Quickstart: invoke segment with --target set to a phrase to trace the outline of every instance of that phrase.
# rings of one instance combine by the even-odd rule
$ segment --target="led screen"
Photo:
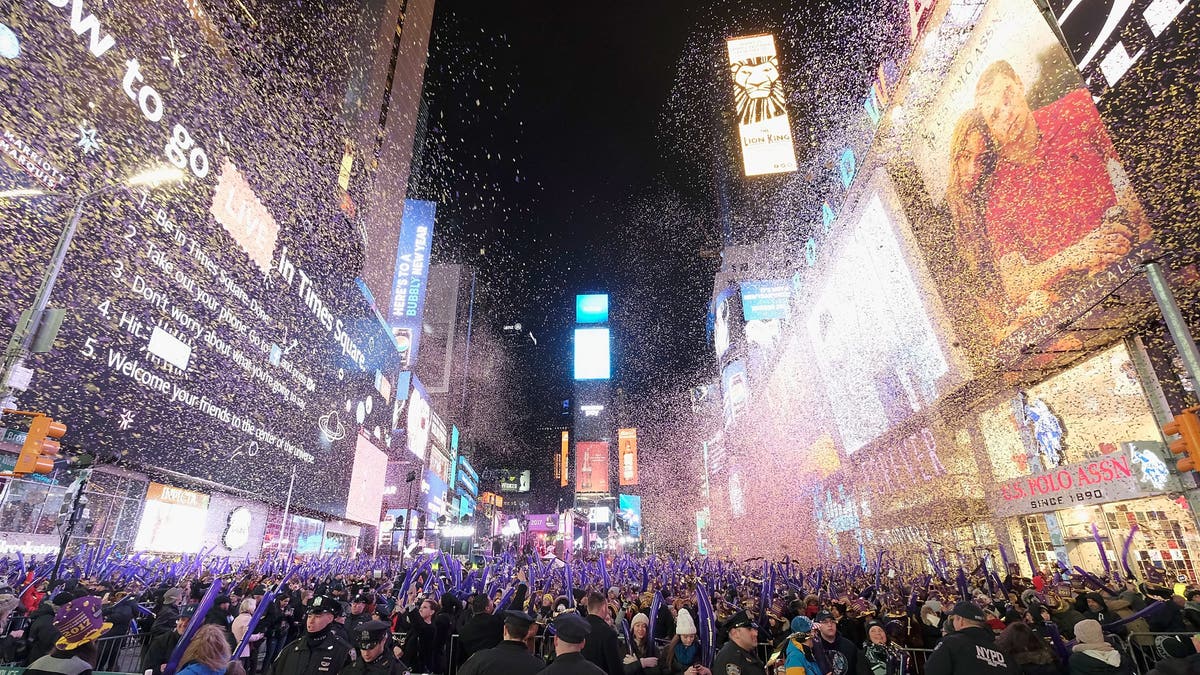
[[[785,279],[776,281],[747,281],[740,284],[742,295],[742,308],[745,321],[783,319],[787,318],[790,306],[791,283]]]
[[[847,454],[852,453],[934,401],[950,368],[889,216],[878,191],[865,196],[865,205],[856,223],[837,244],[807,319],[807,330],[828,399]],[[726,400],[727,420],[730,413],[728,394]]]
[[[609,304],[609,296],[605,294],[576,295],[576,322],[581,324],[604,323],[608,322]]]
[[[66,442],[120,455],[133,464],[164,469],[270,496],[295,475],[298,503],[336,516],[345,514],[351,472],[326,469],[352,466],[358,432],[386,446],[391,407],[376,382],[394,379],[398,358],[395,345],[354,279],[362,242],[329,196],[337,178],[324,131],[299,122],[306,116],[265,104],[230,57],[230,45],[193,3],[159,4],[150,12],[137,3],[75,3],[73,12],[50,3],[19,3],[3,16],[5,24],[21,42],[19,58],[4,60],[4,105],[0,107],[0,190],[42,188],[87,197],[79,201],[50,196],[0,200],[0,248],[20,254],[23,264],[0,265],[0,320],[10,327],[31,303],[58,237],[78,204],[79,222],[49,304],[72,309],[52,352],[27,359],[34,373],[28,390],[18,396],[22,407],[49,413],[69,425]],[[155,187],[120,187],[130,176],[161,167],[176,168],[178,180]]]
[[[204,532],[210,500],[209,495],[152,482],[149,487],[134,545],[134,550],[170,553],[195,553],[201,550],[203,542],[198,534]]]
[[[628,531],[630,536],[637,538],[641,536],[642,511],[641,500],[641,496],[635,495],[620,494],[618,501],[619,510],[628,525]]]
[[[385,485],[388,460],[386,453],[379,449],[366,436],[359,434],[357,438],[357,444],[351,476],[351,483],[346,512],[347,518],[358,522],[372,524],[378,521],[382,506],[382,501]]]
[[[433,235],[436,204],[428,201],[406,200],[401,225],[397,251],[391,308],[388,320],[399,350],[401,367],[408,368],[416,363],[420,344],[422,320],[429,273],[429,261]]]
[[[575,380],[608,380],[611,375],[610,333],[608,328],[576,328],[575,333],[574,376]]]
[[[607,443],[601,442],[576,442],[576,493],[607,493],[609,489],[609,447]]]
[[[728,40],[727,45],[730,70],[734,86],[735,107],[746,176],[750,176],[796,171],[797,165],[778,58],[773,35],[759,35]]]

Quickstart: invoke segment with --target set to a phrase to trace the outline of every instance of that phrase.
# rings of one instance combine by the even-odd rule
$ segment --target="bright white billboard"
[[[774,38],[769,34],[727,40],[727,44],[744,166],[745,176],[751,176],[795,171],[797,166],[785,96],[783,90]]]

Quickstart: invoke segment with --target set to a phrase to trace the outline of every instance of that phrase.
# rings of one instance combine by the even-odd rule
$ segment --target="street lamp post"
[[[5,350],[0,368],[0,392],[6,400],[11,396],[10,377],[15,366],[26,356],[34,338],[37,327],[46,308],[79,223],[85,204],[90,200],[107,193],[135,186],[147,186],[181,180],[183,172],[170,166],[142,172],[122,182],[106,185],[76,198],[74,210],[67,224],[59,236],[51,259],[44,273],[32,306],[29,311],[23,313]],[[67,193],[41,191],[34,188],[0,192],[0,198],[29,198],[43,196],[70,198],[74,196]]]

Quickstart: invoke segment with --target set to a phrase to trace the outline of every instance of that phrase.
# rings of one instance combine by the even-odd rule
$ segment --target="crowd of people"
[[[606,675],[750,675],[771,671],[788,675],[956,675],[978,674],[1067,675],[1143,674],[1153,665],[1156,675],[1200,673],[1200,589],[1181,589],[1079,573],[1068,578],[1046,571],[1022,579],[1014,566],[1003,579],[983,566],[954,578],[943,570],[907,577],[892,570],[838,567],[800,571],[794,563],[718,562],[676,558],[529,561],[507,554],[473,567],[443,556],[420,559],[400,568],[344,574],[301,566],[285,574],[250,568],[222,575],[207,570],[145,584],[136,579],[73,578],[50,588],[34,579],[19,588],[0,588],[0,661],[27,665],[31,671],[74,675],[119,669],[136,650],[140,672],[156,675],[186,671],[190,675],[400,675],[407,672],[466,675],[600,672]]]

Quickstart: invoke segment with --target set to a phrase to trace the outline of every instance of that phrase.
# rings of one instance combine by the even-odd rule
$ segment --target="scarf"
[[[699,648],[700,644],[698,640],[690,646],[686,646],[681,642],[677,643],[674,648],[674,660],[685,669],[690,666],[696,663],[699,655]]]

